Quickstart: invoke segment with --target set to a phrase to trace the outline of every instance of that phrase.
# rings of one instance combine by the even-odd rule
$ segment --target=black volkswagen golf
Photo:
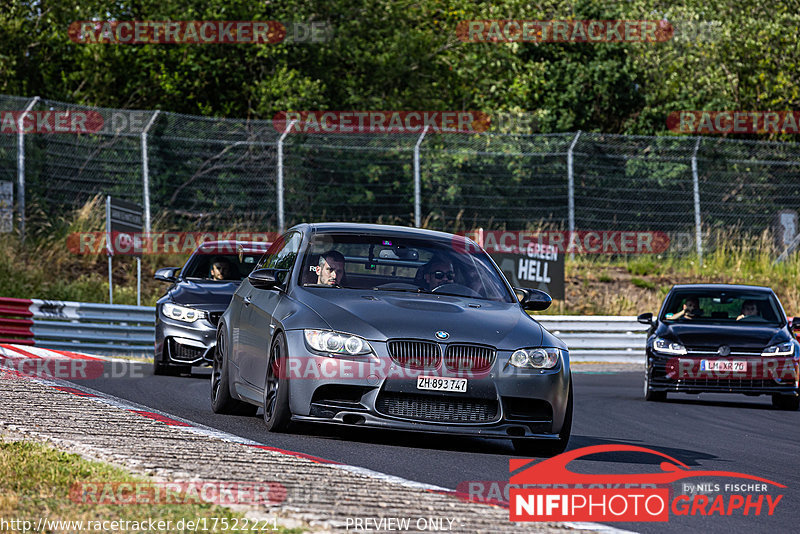
[[[800,346],[792,334],[792,328],[776,295],[770,288],[744,285],[694,284],[674,286],[667,296],[657,317],[650,313],[639,314],[638,321],[650,326],[646,347],[645,400],[664,401],[668,392],[696,393],[707,392],[723,392],[750,395],[771,395],[773,406],[780,409],[797,410],[800,404],[798,377],[798,363]]]

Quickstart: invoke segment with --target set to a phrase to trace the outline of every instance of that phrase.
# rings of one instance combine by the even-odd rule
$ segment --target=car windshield
[[[215,254],[195,253],[189,261],[183,271],[183,277],[189,279],[197,279],[213,281],[241,281],[252,271],[262,253],[250,253],[236,254]]]
[[[324,287],[386,291],[445,294],[506,302],[515,302],[513,296],[489,258],[483,251],[430,240],[375,235],[323,234],[312,238],[304,254],[299,283],[307,287]]]
[[[719,291],[685,291],[673,293],[665,304],[661,320],[668,323],[724,323],[724,324],[777,326],[783,323],[783,314],[777,300],[773,294],[765,292],[723,290]]]

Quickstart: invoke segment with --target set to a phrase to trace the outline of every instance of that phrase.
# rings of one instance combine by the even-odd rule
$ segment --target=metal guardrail
[[[635,316],[602,316],[534,315],[535,319],[546,329],[564,341],[569,349],[571,361],[627,362],[645,362],[646,333],[648,326],[638,323]]]
[[[36,346],[94,354],[120,354],[152,356],[155,342],[155,307],[116,305],[33,299],[31,307],[33,314],[33,324],[32,329]]]
[[[120,354],[153,356],[155,337],[155,307],[115,305],[34,299],[18,299],[0,298],[0,342],[40,346],[46,348],[93,354]]]
[[[154,348],[155,307],[28,299],[0,298],[0,343],[24,344],[91,354],[134,354],[152,357]],[[643,361],[647,326],[637,322],[634,316],[577,316],[535,315],[536,320],[566,343],[573,361]]]

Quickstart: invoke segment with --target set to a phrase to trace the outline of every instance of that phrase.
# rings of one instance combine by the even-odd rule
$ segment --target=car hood
[[[232,296],[238,288],[241,282],[236,281],[216,282],[197,280],[182,280],[173,286],[169,293],[170,300],[176,304],[187,305],[206,310],[215,311],[226,309],[231,300]]]
[[[658,335],[671,339],[675,339],[686,347],[697,348],[711,348],[715,350],[722,345],[739,348],[760,349],[770,345],[787,341],[791,339],[785,329],[773,326],[735,324],[733,325],[692,324],[676,324],[672,325],[663,325],[663,329],[659,329]]]
[[[302,301],[311,308],[334,330],[359,335],[371,341],[379,341],[396,338],[436,340],[435,332],[442,331],[448,332],[447,342],[465,342],[485,344],[504,349],[540,346],[543,338],[541,326],[527,315],[518,304],[442,295],[318,288],[298,288]]]

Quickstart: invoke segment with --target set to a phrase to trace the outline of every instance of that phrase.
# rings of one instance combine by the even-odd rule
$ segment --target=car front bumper
[[[290,363],[287,365],[290,389],[290,406],[294,420],[299,421],[391,429],[430,433],[496,438],[558,439],[565,418],[570,384],[569,357],[565,350],[563,360],[552,370],[518,369],[507,364],[512,351],[498,351],[490,371],[470,376],[451,372],[442,366],[424,371],[407,369],[392,361],[385,342],[370,342],[376,354],[367,361],[358,362],[319,355],[307,349],[302,331],[287,331],[286,335]],[[467,378],[467,391],[463,393],[417,390],[418,375],[457,378]]]
[[[800,389],[798,382],[798,360],[794,357],[760,357],[756,356],[721,358],[704,358],[708,360],[734,360],[746,362],[747,370],[740,372],[714,371],[704,371],[700,369],[700,362],[704,359],[696,356],[670,356],[657,353],[648,348],[646,370],[651,391],[698,393],[706,392],[735,393],[752,395],[775,394],[798,396]]]
[[[207,319],[202,319],[189,323],[163,317],[159,312],[156,323],[155,336],[155,356],[162,364],[199,366],[208,365],[212,362],[214,349],[216,345],[216,325]]]

